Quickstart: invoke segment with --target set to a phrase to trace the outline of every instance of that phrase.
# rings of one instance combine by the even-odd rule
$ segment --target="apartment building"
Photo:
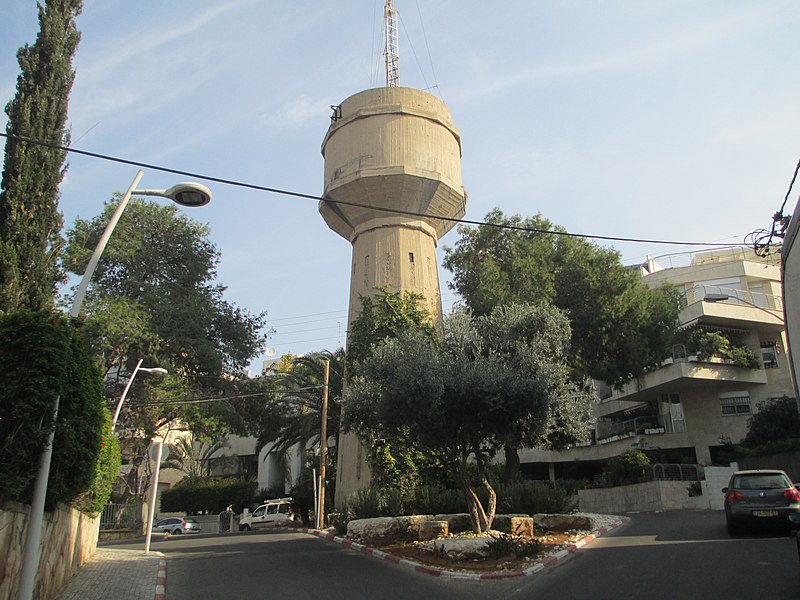
[[[782,300],[780,254],[760,258],[750,249],[732,248],[648,261],[639,268],[643,282],[654,287],[666,282],[676,285],[682,296],[679,331],[670,356],[658,367],[629,382],[619,391],[598,384],[590,442],[558,453],[529,449],[520,451],[521,466],[527,474],[539,478],[589,477],[600,472],[605,461],[633,447],[644,450],[654,462],[708,465],[726,463],[725,441],[738,442],[746,435],[748,419],[764,401],[774,397],[795,396],[788,358]]]

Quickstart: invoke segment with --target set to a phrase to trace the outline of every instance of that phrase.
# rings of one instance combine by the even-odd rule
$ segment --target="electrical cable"
[[[667,245],[717,247],[727,247],[731,244],[666,240],[586,234],[509,225],[451,217],[432,215],[388,207],[381,207],[334,199],[233,180],[126,159],[35,140],[21,136],[12,135],[0,132],[0,136],[20,142],[30,143],[50,148],[99,159],[188,177],[243,188],[312,200],[337,205],[368,209],[406,216],[422,217],[467,225],[483,226],[509,230],[597,240]]]

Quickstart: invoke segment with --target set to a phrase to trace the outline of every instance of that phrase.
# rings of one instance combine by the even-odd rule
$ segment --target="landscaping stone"
[[[470,517],[468,513],[457,513],[453,514],[439,514],[434,516],[433,519],[437,521],[447,521],[450,534],[456,533],[460,533],[472,531],[472,525]]]
[[[476,560],[484,558],[488,555],[488,550],[487,543],[493,537],[488,534],[480,537],[458,538],[448,538],[438,539],[434,541],[434,552],[440,555],[445,555],[450,558],[456,560]]]
[[[556,531],[561,531],[580,530],[591,531],[597,528],[590,514],[536,514],[534,518],[539,527],[547,530]]]
[[[534,522],[533,518],[522,514],[513,514],[509,515],[496,515],[492,524],[492,529],[505,533],[533,538],[534,534]]]
[[[365,543],[379,543],[387,541],[394,541],[408,539],[416,539],[419,532],[420,523],[433,519],[432,515],[413,515],[415,516],[392,517],[381,517],[353,520],[347,524],[347,537]]]
[[[449,534],[449,530],[447,521],[428,520],[420,524],[418,541],[427,541],[446,536]]]

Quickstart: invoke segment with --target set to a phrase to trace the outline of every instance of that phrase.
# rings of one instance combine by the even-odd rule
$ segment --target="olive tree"
[[[445,318],[443,339],[432,338],[417,330],[408,330],[376,347],[357,367],[344,396],[343,426],[364,436],[380,437],[410,430],[421,449],[439,458],[466,495],[474,532],[482,533],[491,527],[496,507],[496,492],[487,477],[487,463],[493,454],[510,440],[530,446],[552,447],[580,439],[585,429],[588,410],[575,396],[569,382],[566,355],[570,333],[568,320],[561,311],[551,306],[515,304],[497,308],[486,316],[476,317],[467,312],[456,312]],[[474,463],[477,479],[471,478],[469,463]],[[480,488],[488,499],[485,506],[479,496]]]

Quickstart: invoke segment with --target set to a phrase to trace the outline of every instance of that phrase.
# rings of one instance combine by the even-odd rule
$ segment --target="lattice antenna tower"
[[[398,39],[398,13],[393,4],[393,0],[386,0],[384,13],[385,21],[385,45],[386,87],[399,87],[399,62]]]

